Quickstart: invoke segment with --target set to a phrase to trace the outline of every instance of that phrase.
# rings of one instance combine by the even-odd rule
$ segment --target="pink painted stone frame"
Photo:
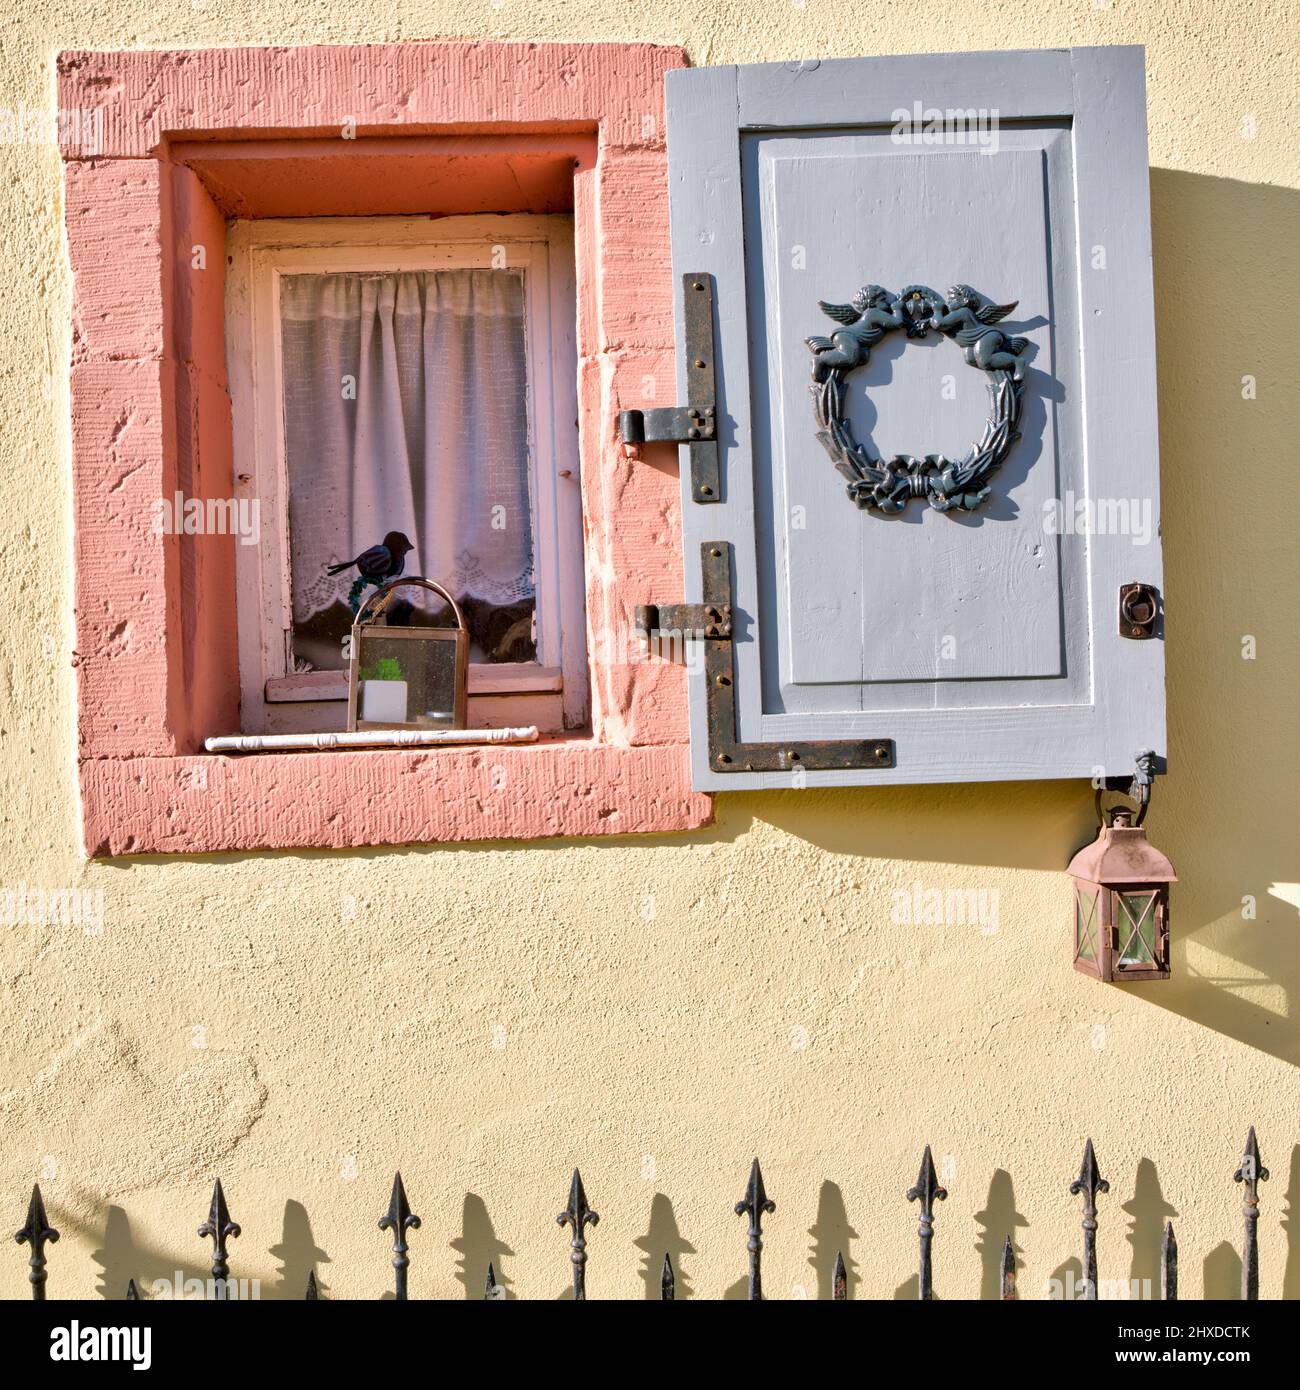
[[[683,670],[665,662],[632,660],[633,606],[680,590],[682,566],[675,458],[662,446],[630,464],[616,440],[617,410],[643,401],[649,379],[664,402],[675,394],[662,74],[685,63],[681,50],[641,45],[433,44],[60,54],[58,108],[99,112],[103,137],[95,149],[65,148],[65,216],[74,284],[71,376],[78,694],[78,762],[85,849],[92,856],[678,831],[709,823],[712,799],[691,791]],[[295,215],[413,210],[390,201],[410,180],[381,176],[455,149],[478,157],[492,186],[553,187],[556,158],[572,159],[578,295],[579,418],[592,719],[588,732],[531,746],[227,757],[204,755],[203,738],[239,730],[233,537],[154,535],[154,499],[234,495],[224,333],[224,236],[227,216],[259,215],[259,189],[306,200]],[[223,161],[219,180],[204,163],[204,148]],[[207,247],[206,267],[193,267],[193,246]]]

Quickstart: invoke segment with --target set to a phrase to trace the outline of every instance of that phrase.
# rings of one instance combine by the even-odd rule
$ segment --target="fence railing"
[[[1068,1194],[1082,1198],[1082,1278],[1071,1296],[1081,1300],[1097,1300],[1099,1287],[1096,1246],[1099,1219],[1098,1196],[1109,1192],[1090,1139],[1086,1141],[1079,1175],[1069,1185]],[[1258,1215],[1260,1182],[1268,1179],[1252,1125],[1233,1179],[1244,1188],[1241,1298],[1250,1302],[1259,1298]],[[917,1182],[905,1192],[906,1201],[919,1203],[918,1298],[934,1300],[933,1253],[937,1204],[949,1195],[939,1182],[929,1145],[924,1148]],[[238,1296],[238,1285],[231,1279],[228,1242],[242,1233],[231,1217],[220,1179],[214,1185],[208,1216],[198,1230],[199,1237],[211,1241],[211,1297],[218,1302]],[[763,1219],[776,1213],[776,1203],[768,1196],[758,1159],[753,1161],[744,1197],[735,1204],[735,1215],[747,1217],[748,1299],[762,1300]],[[580,1172],[573,1170],[567,1203],[555,1220],[568,1232],[573,1300],[586,1301],[587,1233],[601,1218],[589,1205]],[[421,1221],[411,1208],[400,1171],[394,1178],[387,1210],[377,1226],[392,1239],[393,1296],[399,1301],[408,1299],[409,1232],[420,1229]],[[59,1240],[59,1232],[50,1223],[38,1184],[32,1189],[25,1226],[15,1235],[17,1243],[30,1247],[29,1276],[32,1299],[45,1300],[48,1280],[46,1248]],[[1178,1299],[1178,1250],[1172,1224],[1166,1221],[1161,1252],[1161,1298],[1169,1302]],[[1007,1232],[1000,1265],[1000,1295],[1003,1301],[1017,1300],[1017,1262],[1011,1234]],[[848,1301],[848,1281],[842,1250],[836,1253],[831,1281],[831,1301]],[[659,1291],[663,1301],[675,1300],[676,1277],[670,1253],[664,1252]],[[484,1299],[501,1301],[507,1294],[489,1260],[484,1275]],[[310,1302],[319,1299],[315,1270],[309,1272],[303,1297]],[[123,1292],[127,1300],[140,1297],[133,1277]]]

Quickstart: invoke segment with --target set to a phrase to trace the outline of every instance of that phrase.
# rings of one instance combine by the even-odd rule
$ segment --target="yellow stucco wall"
[[[70,281],[62,236],[60,167],[55,149],[0,145],[1,380],[0,587],[11,615],[0,670],[0,884],[103,889],[104,932],[21,925],[3,930],[0,1216],[16,1230],[29,1183],[38,1176],[64,1240],[52,1253],[53,1292],[91,1294],[105,1266],[114,1280],[202,1267],[198,1225],[214,1172],[223,1175],[236,1219],[235,1272],[296,1297],[308,1258],[339,1297],[373,1296],[386,1281],[386,1238],[374,1228],[399,1163],[424,1226],[412,1237],[415,1296],[461,1296],[457,1260],[490,1252],[521,1294],[554,1297],[566,1283],[565,1239],[552,1223],[576,1160],[603,1221],[590,1240],[592,1296],[642,1296],[641,1266],[686,1243],[685,1283],[713,1297],[743,1275],[743,1224],[729,1213],[757,1151],[779,1210],[768,1223],[766,1284],[771,1297],[818,1293],[809,1249],[846,1242],[866,1293],[889,1297],[914,1274],[915,1210],[901,1200],[928,1140],[951,1195],[938,1214],[939,1293],[973,1295],[988,1272],[976,1243],[1015,1224],[1027,1297],[1078,1248],[1078,1202],[1065,1193],[1090,1132],[1113,1190],[1102,1201],[1102,1276],[1153,1275],[1154,1232],[1172,1215],[1181,1240],[1185,1296],[1235,1291],[1241,1190],[1230,1181],[1247,1123],[1256,1123],[1274,1179],[1263,1187],[1263,1292],[1300,1296],[1300,1250],[1287,1259],[1282,1215],[1300,1199],[1296,1072],[1298,996],[1295,765],[1295,287],[1297,279],[1296,5],[1225,0],[867,5],[828,0],[614,5],[564,0],[374,5],[351,0],[26,4],[4,25],[0,105],[53,108],[53,55],[61,48],[377,41],[440,35],[682,43],[696,64],[890,52],[1137,42],[1147,45],[1164,503],[1171,775],[1159,785],[1149,828],[1178,866],[1173,981],[1132,990],[1099,986],[1069,969],[1066,859],[1091,830],[1090,792],[1075,783],[723,796],[712,830],[664,839],[84,863],[78,848],[74,753],[67,393]],[[998,892],[998,930],[894,924],[894,892],[914,885]],[[25,1294],[23,1254],[0,1258],[0,1296]]]

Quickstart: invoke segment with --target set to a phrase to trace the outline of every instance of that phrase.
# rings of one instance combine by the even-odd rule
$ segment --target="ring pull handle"
[[[1154,637],[1159,613],[1159,597],[1153,586],[1145,583],[1131,583],[1121,586],[1119,606],[1120,635],[1136,641]]]

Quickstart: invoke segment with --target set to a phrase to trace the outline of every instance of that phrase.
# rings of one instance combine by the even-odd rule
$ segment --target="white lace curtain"
[[[529,505],[523,280],[519,272],[473,269],[437,271],[292,275],[280,282],[284,411],[289,488],[293,620],[295,627],[347,598],[355,570],[330,578],[324,567],[351,559],[392,531],[402,531],[414,545],[404,571],[437,580],[454,593],[499,605],[528,602],[534,595],[532,533]]]

